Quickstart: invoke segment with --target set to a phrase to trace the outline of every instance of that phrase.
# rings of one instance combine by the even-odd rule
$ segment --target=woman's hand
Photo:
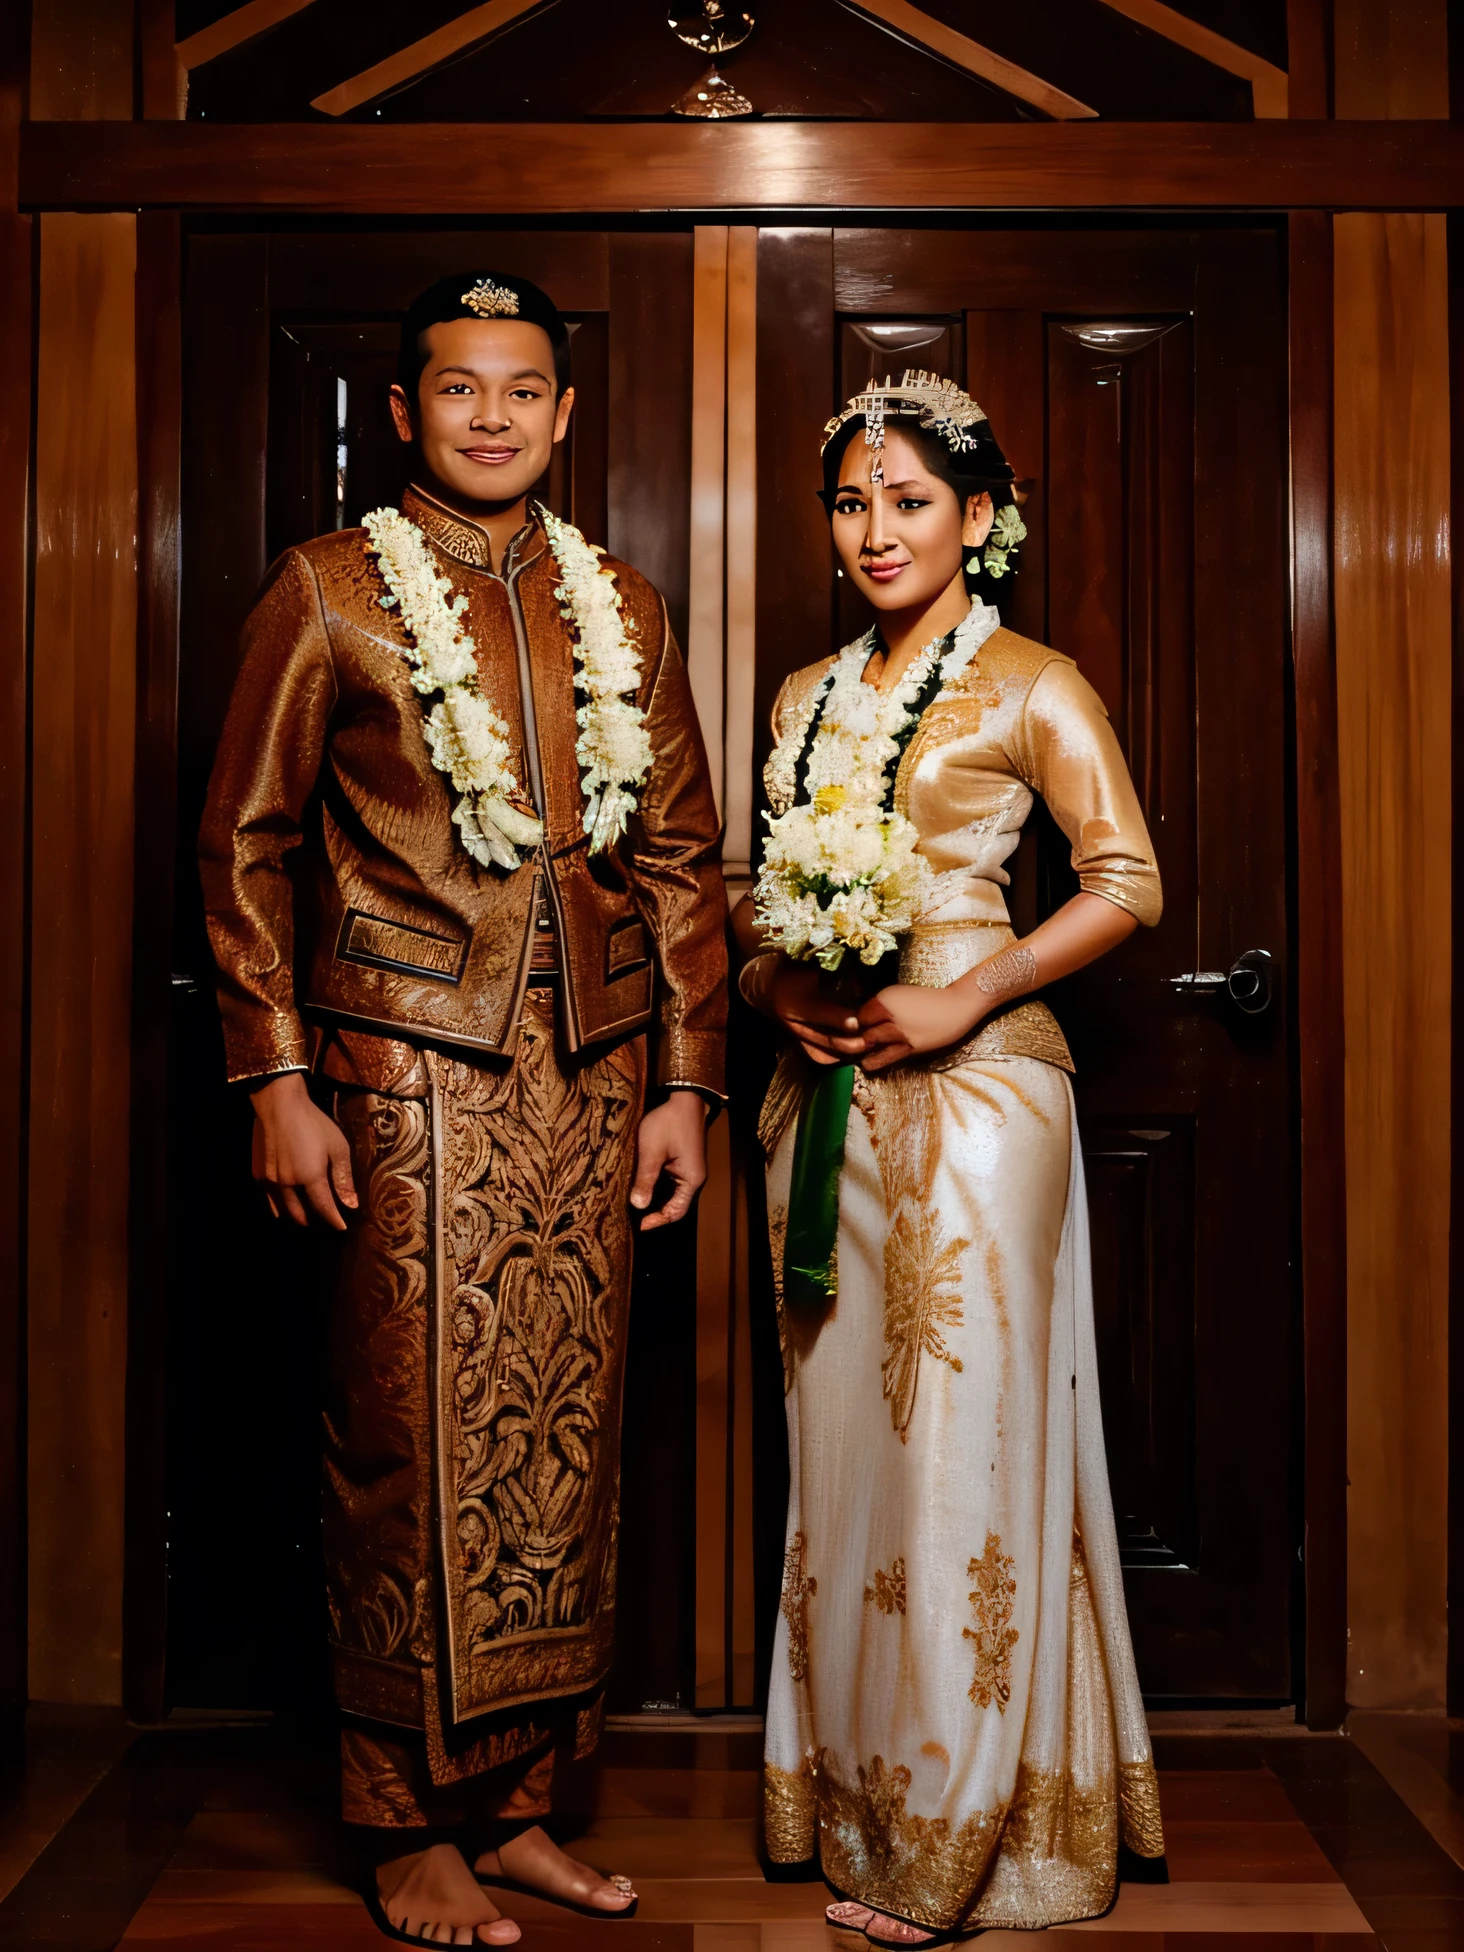
[[[827,1066],[861,1058],[866,1047],[859,1017],[849,1003],[840,1001],[833,992],[831,979],[815,966],[781,959],[768,987],[767,999],[772,1015],[796,1038],[812,1061]]]
[[[879,991],[859,1012],[865,1047],[860,1066],[867,1072],[883,1071],[916,1055],[943,1049],[965,1040],[985,1013],[988,1001],[966,989],[894,984]]]
[[[349,1143],[338,1125],[310,1099],[304,1075],[297,1071],[274,1077],[251,1094],[256,1116],[252,1144],[253,1176],[263,1184],[271,1212],[278,1218],[282,1210],[298,1225],[307,1226],[310,1209],[335,1230],[345,1231],[346,1222],[341,1209],[354,1210],[358,1204],[351,1168]]]

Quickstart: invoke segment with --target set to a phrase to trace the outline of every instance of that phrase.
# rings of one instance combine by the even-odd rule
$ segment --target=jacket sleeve
[[[646,714],[653,764],[632,829],[632,865],[639,903],[656,940],[662,980],[658,1082],[664,1086],[687,1085],[724,1097],[727,1006],[726,895],[722,877],[720,828],[700,729],[682,656],[666,623],[663,652]]]
[[[1151,927],[1161,918],[1162,894],[1157,860],[1129,771],[1101,699],[1067,658],[1053,657],[1037,675],[1025,701],[1013,760],[1021,777],[1041,794],[1072,847],[1071,859],[1082,889],[1108,899]]]
[[[244,627],[242,659],[212,776],[200,838],[200,867],[209,934],[218,972],[218,990],[230,1082],[306,1066],[306,1038],[295,1000],[293,887],[286,863],[302,839],[302,820],[323,760],[328,724],[337,694],[334,667],[317,583],[307,559],[293,550],[278,561]]]

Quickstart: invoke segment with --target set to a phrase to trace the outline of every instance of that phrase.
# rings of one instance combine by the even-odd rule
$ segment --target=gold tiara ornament
[[[520,310],[519,296],[515,291],[494,282],[490,276],[484,275],[469,291],[462,293],[460,302],[483,319],[517,317]]]
[[[883,448],[884,425],[887,415],[917,417],[920,425],[937,433],[955,452],[970,451],[979,446],[979,436],[972,430],[988,418],[972,397],[951,380],[923,370],[907,369],[897,385],[887,377],[882,387],[871,378],[865,391],[853,397],[825,426],[820,452],[848,420],[861,416],[866,418],[866,443],[879,451]]]

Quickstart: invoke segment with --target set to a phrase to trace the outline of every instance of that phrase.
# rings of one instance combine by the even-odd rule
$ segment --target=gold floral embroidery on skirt
[[[864,1587],[864,1603],[874,1605],[879,1612],[887,1616],[897,1613],[905,1616],[907,1600],[905,1558],[899,1556],[893,1562],[889,1572],[876,1568],[872,1584]]]
[[[869,1129],[881,1140],[877,1147],[889,1226],[884,1253],[884,1338],[887,1350],[882,1363],[882,1391],[891,1408],[892,1426],[905,1443],[914,1406],[921,1357],[941,1361],[960,1374],[963,1364],[947,1345],[944,1331],[962,1327],[961,1257],[971,1243],[946,1233],[933,1199],[935,1169],[939,1151],[938,1117],[931,1081],[923,1072],[910,1071],[874,1081],[876,1093]]]
[[[1016,1589],[1013,1558],[1002,1553],[999,1535],[988,1532],[982,1557],[970,1559],[967,1575],[975,1584],[968,1596],[975,1618],[975,1626],[963,1628],[963,1638],[975,1642],[975,1669],[969,1699],[984,1710],[994,1700],[1003,1714],[1011,1695],[1011,1652],[1019,1639],[1019,1631],[1010,1625]]]
[[[791,1678],[795,1682],[805,1681],[808,1671],[808,1601],[817,1591],[817,1581],[806,1572],[807,1540],[802,1530],[795,1532],[786,1550],[781,1608],[788,1630],[788,1659]]]
[[[880,1755],[858,1768],[856,1784],[841,1783],[821,1754],[815,1766],[822,1868],[830,1883],[862,1903],[930,1928],[950,1928],[962,1919],[983,1876],[1000,1828],[1000,1813],[973,1812],[955,1830],[944,1817],[927,1817],[908,1811],[906,1801],[913,1776],[905,1765],[888,1766]]]
[[[947,1347],[943,1330],[962,1326],[964,1319],[960,1286],[960,1259],[969,1242],[947,1236],[935,1211],[913,1200],[905,1200],[892,1224],[885,1245],[885,1298],[884,1329],[887,1353],[882,1364],[883,1394],[890,1402],[893,1427],[907,1442],[921,1355],[943,1362],[960,1374],[963,1362]]]
[[[1139,1857],[1156,1858],[1166,1854],[1156,1772],[1152,1760],[1137,1761],[1119,1765],[1119,1799],[1123,1843]]]
[[[763,1775],[763,1809],[764,1835],[769,1858],[776,1863],[804,1863],[814,1855],[816,1820],[814,1781],[809,1761],[805,1760],[797,1772],[789,1772],[765,1761]]]
[[[1079,1782],[1069,1770],[1037,1769],[1021,1764],[1000,1844],[968,1923],[1008,1929],[1036,1929],[1100,1915],[1112,1903],[1117,1881],[1117,1814],[1115,1790],[1111,1772],[1090,1786]]]

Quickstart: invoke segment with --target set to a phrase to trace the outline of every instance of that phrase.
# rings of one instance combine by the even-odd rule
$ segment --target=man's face
[[[438,483],[468,501],[508,504],[525,496],[547,468],[553,444],[564,438],[573,401],[573,388],[556,401],[553,353],[549,336],[542,327],[522,321],[462,319],[435,324],[424,334],[426,362],[419,380],[415,419],[400,387],[392,387],[391,408],[398,435],[405,441],[417,440],[426,466]]]

